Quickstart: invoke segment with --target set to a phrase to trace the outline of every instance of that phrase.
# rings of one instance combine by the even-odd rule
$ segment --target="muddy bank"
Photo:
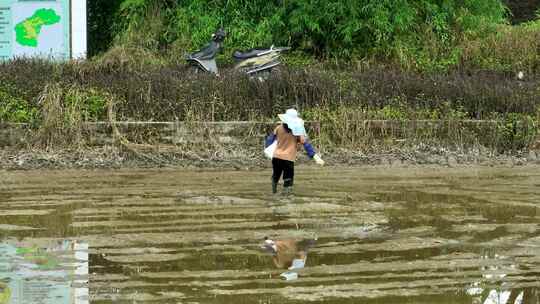
[[[52,151],[6,149],[0,150],[0,169],[9,170],[56,169],[90,169],[151,168],[173,167],[184,168],[249,169],[270,166],[270,162],[262,155],[262,149],[212,150],[197,152],[178,149],[171,151],[160,150],[158,146],[145,151],[129,151],[111,146],[95,148],[68,149]],[[514,154],[496,154],[487,150],[483,151],[478,149],[466,152],[457,152],[442,148],[420,147],[378,152],[366,152],[341,149],[333,151],[322,151],[322,155],[328,165],[354,165],[404,167],[415,165],[432,165],[445,167],[468,166],[473,165],[514,167],[540,164],[540,151],[519,152]],[[313,165],[313,162],[303,155],[299,155],[298,164]]]

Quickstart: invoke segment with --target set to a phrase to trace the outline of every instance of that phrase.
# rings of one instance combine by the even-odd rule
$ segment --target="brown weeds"
[[[463,65],[469,66],[474,68],[495,69],[517,73],[520,71],[524,72],[526,77],[540,72],[540,21],[515,26],[503,25],[499,26],[498,31],[491,34],[485,38],[473,40],[465,40],[461,46],[463,50],[462,57]]]
[[[48,63],[41,61],[15,61],[3,64],[6,69],[0,69],[0,78],[10,85],[11,94],[18,93],[42,113],[39,125],[39,143],[44,146],[84,144],[81,127],[82,122],[102,120],[107,117],[107,105],[114,99],[114,121],[178,121],[182,122],[257,121],[274,121],[277,114],[292,106],[297,107],[307,120],[321,121],[321,136],[316,143],[323,146],[356,147],[362,149],[385,145],[425,142],[463,147],[478,143],[490,147],[515,150],[525,145],[535,128],[520,132],[518,120],[537,116],[540,97],[540,77],[536,76],[521,80],[505,73],[480,71],[457,71],[444,74],[420,74],[386,67],[366,66],[356,70],[322,70],[316,67],[304,68],[292,68],[282,67],[263,81],[252,79],[228,69],[223,70],[220,77],[206,74],[193,74],[185,65],[160,65],[129,57],[130,52],[118,49],[118,54],[98,62],[72,63]],[[484,130],[460,126],[458,122],[466,119],[501,121],[496,134],[487,136]],[[152,143],[159,131],[147,130],[128,140],[133,143]],[[228,150],[220,143],[211,142],[215,134],[207,133],[200,135],[210,140],[204,143],[206,149],[214,151]],[[440,123],[418,123],[405,121],[436,120]],[[50,76],[31,72],[34,68]],[[17,73],[11,78],[4,72]]]
[[[38,98],[38,102],[41,106],[41,111],[42,121],[37,132],[37,144],[46,148],[51,148],[57,146],[62,146],[80,143],[81,135],[81,122],[82,124],[80,104],[76,102],[68,104],[65,100],[66,92],[72,90],[63,88],[58,84],[48,84]]]

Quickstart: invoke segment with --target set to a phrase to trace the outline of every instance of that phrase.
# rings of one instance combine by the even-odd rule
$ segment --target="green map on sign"
[[[38,47],[38,41],[39,35],[43,26],[52,25],[60,22],[60,16],[52,9],[39,9],[30,17],[19,23],[15,27],[16,37],[16,41],[23,46],[34,47]]]

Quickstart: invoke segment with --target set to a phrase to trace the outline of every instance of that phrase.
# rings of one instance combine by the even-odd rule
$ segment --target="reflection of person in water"
[[[271,254],[276,267],[284,269],[303,268],[307,257],[307,253],[310,247],[314,245],[316,241],[312,239],[299,241],[291,239],[279,240],[272,240],[265,238],[264,244],[260,247],[265,251]]]
[[[478,303],[485,304],[540,304],[540,292],[538,289],[530,288],[523,289],[514,289],[505,291],[489,290],[485,290],[482,294],[481,298],[478,299]]]
[[[522,290],[516,289],[515,289],[511,291],[508,299],[507,304],[540,304],[540,292],[538,292],[538,290],[531,288],[527,288]]]

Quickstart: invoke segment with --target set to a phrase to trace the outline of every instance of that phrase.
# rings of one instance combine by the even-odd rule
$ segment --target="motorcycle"
[[[280,59],[281,53],[291,49],[288,47],[274,47],[273,45],[267,49],[256,48],[245,51],[235,51],[232,56],[235,62],[234,69],[251,76],[265,72],[269,72],[281,63]],[[212,73],[219,75],[219,73],[215,59],[221,48],[227,33],[220,29],[212,35],[210,43],[200,50],[186,56],[187,61],[199,70]]]

